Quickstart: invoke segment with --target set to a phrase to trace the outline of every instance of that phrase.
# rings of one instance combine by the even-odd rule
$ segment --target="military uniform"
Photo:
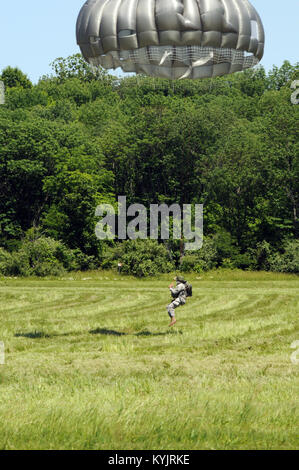
[[[167,307],[168,315],[169,313],[170,318],[174,318],[175,314],[174,310],[181,305],[184,305],[186,302],[186,295],[185,284],[179,280],[176,280],[177,284],[175,288],[170,288],[171,294],[173,295],[174,299]]]

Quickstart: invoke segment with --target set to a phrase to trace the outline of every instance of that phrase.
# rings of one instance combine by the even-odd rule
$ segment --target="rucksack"
[[[186,283],[185,288],[186,293],[186,297],[192,297],[192,285],[190,283]]]

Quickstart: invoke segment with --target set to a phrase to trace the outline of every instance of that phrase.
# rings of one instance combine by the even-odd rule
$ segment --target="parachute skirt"
[[[174,46],[167,47],[163,46],[147,46],[149,47],[126,51],[112,51],[106,54],[93,58],[89,58],[89,63],[94,66],[100,65],[106,69],[114,69],[121,67],[124,72],[132,72],[145,74],[150,76],[175,79],[192,78],[194,79],[225,75],[250,68],[258,64],[259,60],[253,55],[245,55],[244,51],[237,51],[232,49],[208,48],[197,46],[178,47]]]

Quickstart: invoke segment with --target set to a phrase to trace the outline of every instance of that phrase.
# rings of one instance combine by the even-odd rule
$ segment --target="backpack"
[[[185,288],[186,293],[186,297],[192,297],[192,285],[190,283],[186,283]]]

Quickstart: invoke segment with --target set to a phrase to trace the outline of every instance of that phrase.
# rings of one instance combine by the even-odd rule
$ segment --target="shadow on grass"
[[[46,338],[50,338],[50,335],[47,334],[41,331],[32,331],[34,332],[22,333],[15,333],[14,337],[22,337],[34,339]]]
[[[153,332],[146,330],[133,334],[136,336],[158,336],[173,335],[182,334],[184,333],[180,330],[176,330],[170,329],[165,332]]]
[[[116,337],[127,336],[148,337],[159,336],[172,335],[183,334],[182,330],[168,330],[164,332],[152,332],[148,330],[144,330],[136,333],[132,333],[120,332],[115,330],[103,328],[97,328],[89,331],[90,334],[97,335],[118,336]],[[21,337],[33,339],[38,339],[60,337],[64,337],[82,333],[75,332],[71,332],[58,334],[55,333],[51,335],[45,333],[41,331],[33,331],[31,332],[21,332],[13,334],[16,338]]]
[[[90,330],[90,333],[93,334],[109,335],[114,336],[123,336],[128,334],[126,333],[120,332],[113,330],[97,328],[98,329],[92,330]]]
[[[141,331],[137,333],[129,333],[119,332],[115,330],[111,330],[103,328],[98,328],[94,330],[90,330],[90,333],[93,334],[107,335],[114,336],[144,336],[142,337],[151,336],[162,336],[174,334],[183,334],[183,332],[179,330],[169,330],[165,332],[152,332],[147,330]]]

